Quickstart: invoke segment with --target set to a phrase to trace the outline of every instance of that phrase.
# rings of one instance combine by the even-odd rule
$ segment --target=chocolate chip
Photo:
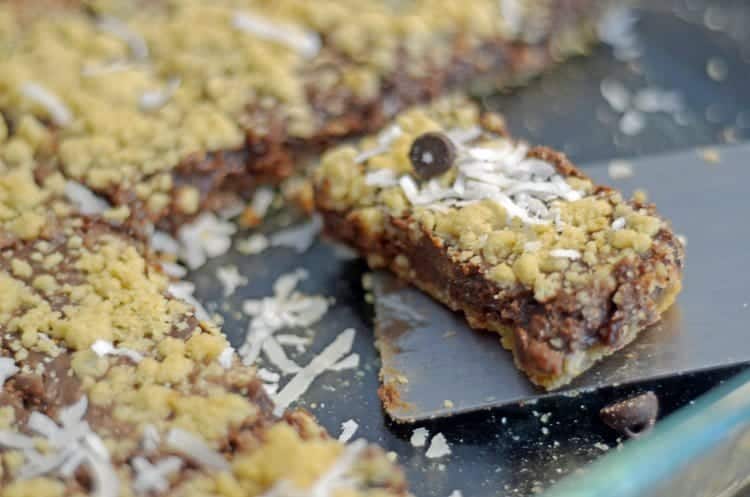
[[[616,430],[632,438],[638,437],[651,429],[654,425],[658,416],[659,406],[658,397],[651,391],[647,392],[631,398],[608,405],[600,410],[600,416],[604,423]]]
[[[416,173],[420,178],[427,179],[443,174],[452,167],[456,159],[456,148],[450,138],[444,134],[439,132],[429,132],[421,135],[414,140],[409,152],[409,158]]]

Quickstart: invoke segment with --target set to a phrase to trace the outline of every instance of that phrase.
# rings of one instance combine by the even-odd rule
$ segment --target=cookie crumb
[[[721,158],[720,151],[716,148],[712,147],[709,147],[701,149],[700,154],[704,161],[710,164],[718,164],[721,162]]]

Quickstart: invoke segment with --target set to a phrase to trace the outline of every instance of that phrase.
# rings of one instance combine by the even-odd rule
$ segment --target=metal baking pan
[[[426,459],[424,448],[415,448],[409,443],[412,427],[392,426],[382,411],[377,395],[379,360],[372,340],[372,308],[366,303],[360,281],[366,266],[360,261],[340,258],[335,247],[320,241],[302,256],[283,247],[250,257],[234,252],[212,261],[187,277],[196,283],[196,296],[225,317],[224,328],[236,345],[241,344],[249,320],[239,312],[245,299],[270,295],[273,281],[281,274],[305,266],[311,274],[301,285],[302,291],[335,297],[336,304],[315,328],[314,343],[298,360],[303,364],[341,331],[349,326],[358,330],[354,349],[363,358],[358,372],[327,372],[314,383],[299,406],[309,409],[335,436],[342,422],[353,418],[359,425],[358,434],[394,452],[410,478],[412,491],[419,497],[445,497],[458,489],[466,496],[523,496],[537,493],[610,451],[618,445],[618,435],[601,424],[596,413],[606,403],[642,389],[654,389],[659,396],[665,413],[671,412],[740,370],[733,368],[631,386],[605,389],[600,392],[479,412],[425,425],[431,433],[443,432],[453,452],[442,459]],[[590,57],[571,61],[521,89],[482,100],[487,107],[504,112],[515,135],[564,150],[578,164],[643,155],[750,138],[750,95],[746,83],[750,78],[750,5],[745,0],[707,1],[695,0],[650,1],[637,11],[640,18],[636,31],[642,54],[630,63],[616,59],[609,47],[598,48]],[[654,87],[680,91],[685,108],[679,119],[660,113],[648,114],[642,132],[632,136],[621,132],[620,115],[611,109],[600,94],[601,81],[608,77],[624,83],[630,90]],[[235,264],[250,282],[225,299],[215,274],[219,266]],[[722,70],[710,77],[706,69],[711,61]]]

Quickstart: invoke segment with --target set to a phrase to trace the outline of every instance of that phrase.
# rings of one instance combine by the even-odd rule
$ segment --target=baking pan
[[[196,296],[225,318],[224,329],[236,345],[242,342],[249,319],[240,312],[243,300],[269,295],[275,278],[298,267],[307,267],[311,276],[300,285],[304,292],[325,294],[336,299],[336,303],[315,330],[313,344],[298,359],[304,363],[347,326],[357,329],[354,349],[362,358],[358,371],[326,373],[314,383],[299,405],[312,411],[333,434],[339,433],[341,423],[353,418],[359,425],[357,434],[381,444],[394,453],[410,477],[412,491],[419,497],[446,497],[458,489],[466,496],[525,496],[538,492],[617,447],[618,434],[601,424],[596,413],[603,404],[644,388],[652,389],[660,396],[664,413],[669,413],[738,371],[734,368],[631,386],[605,389],[596,393],[472,413],[449,420],[420,424],[432,433],[444,433],[452,453],[440,459],[427,459],[424,448],[414,448],[409,441],[413,428],[393,425],[382,411],[377,395],[379,360],[373,344],[372,313],[361,286],[361,275],[367,270],[362,261],[347,259],[331,245],[320,241],[303,255],[281,247],[253,257],[234,252],[212,261],[188,277],[196,283]],[[697,0],[672,0],[649,3],[637,11],[640,19],[635,30],[643,50],[635,61],[619,61],[608,46],[599,48],[589,57],[571,61],[522,89],[482,100],[487,107],[504,112],[515,135],[562,149],[579,165],[620,157],[627,158],[750,138],[750,97],[746,82],[750,80],[750,5],[743,0],[708,2]],[[686,112],[678,120],[660,113],[648,114],[643,132],[632,136],[620,132],[619,117],[601,96],[601,81],[609,76],[632,90],[656,86],[681,92]],[[218,267],[234,264],[250,281],[226,299],[215,275]],[[707,64],[712,58],[719,58],[727,73],[718,81],[707,75]]]

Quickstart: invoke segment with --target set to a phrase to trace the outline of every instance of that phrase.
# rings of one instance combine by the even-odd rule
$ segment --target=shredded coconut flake
[[[267,492],[260,497],[329,497],[336,494],[337,490],[352,488],[354,481],[349,475],[360,454],[367,446],[365,440],[359,439],[346,446],[337,460],[308,490],[303,490],[296,487],[291,482],[284,480],[279,482]]]
[[[158,230],[154,230],[150,237],[150,247],[158,252],[166,253],[164,254],[178,255],[180,248],[179,242],[165,232]]]
[[[243,308],[244,312],[253,318],[250,323],[246,340],[239,352],[244,364],[250,365],[257,359],[263,344],[270,336],[282,329],[308,327],[320,320],[327,311],[329,303],[324,297],[304,295],[294,290],[301,280],[307,277],[307,272],[301,269],[294,271],[278,278],[274,285],[274,296],[258,300],[248,300],[244,302]]]
[[[380,187],[383,188],[395,186],[399,184],[399,179],[395,172],[391,169],[383,168],[370,171],[365,175],[365,183],[370,186]]]
[[[461,491],[456,489],[457,490],[453,490],[453,492],[448,496],[451,497],[463,497],[462,493]]]
[[[32,82],[25,82],[22,86],[20,91],[23,97],[37,104],[45,109],[50,118],[57,126],[64,127],[70,124],[73,120],[72,113],[59,97],[38,83]]]
[[[216,275],[223,287],[224,298],[233,294],[237,288],[248,283],[248,278],[240,274],[236,265],[229,265],[227,266],[223,266],[217,269]]]
[[[140,97],[139,104],[140,109],[145,112],[149,112],[157,110],[163,107],[170,101],[181,85],[181,78],[171,78],[162,89],[161,88],[144,92]]]
[[[30,479],[45,475],[56,473],[63,477],[70,477],[80,465],[87,465],[92,476],[92,495],[96,497],[117,497],[119,485],[117,476],[110,463],[107,449],[99,436],[90,430],[88,423],[84,419],[88,405],[87,397],[83,396],[75,403],[59,411],[59,424],[44,414],[34,410],[28,420],[27,427],[38,436],[45,438],[50,450],[42,455],[34,449],[37,445],[32,437],[0,429],[0,446],[24,450],[25,462],[17,472],[18,479]]]
[[[172,282],[168,287],[168,292],[174,297],[182,300],[191,305],[195,310],[195,316],[201,321],[207,321],[211,320],[211,317],[203,306],[193,295],[196,286],[192,283],[186,281]]]
[[[616,231],[619,230],[623,229],[626,225],[626,219],[623,217],[617,217],[612,223],[611,228]]]
[[[280,334],[275,336],[279,344],[286,346],[293,346],[297,347],[310,345],[312,340],[308,337],[301,336],[288,334]]]
[[[274,337],[270,336],[262,343],[262,350],[271,363],[284,374],[293,374],[299,372],[301,368],[300,366],[289,358]]]
[[[355,330],[350,328],[344,331],[337,337],[317,356],[306,366],[290,380],[274,399],[276,406],[273,412],[277,415],[281,415],[291,403],[296,401],[302,396],[317,377],[335,364],[351,351],[355,335]]]
[[[224,349],[219,355],[217,359],[222,368],[227,369],[231,368],[234,355],[235,351],[233,347],[229,346]]]
[[[15,359],[8,357],[0,357],[0,392],[6,380],[15,375],[19,370],[15,363]]]
[[[161,261],[160,265],[165,274],[171,277],[176,278],[182,278],[187,275],[187,269],[183,266],[177,263],[166,261]]]
[[[285,45],[306,58],[314,57],[319,51],[321,47],[321,40],[316,33],[302,29],[296,26],[279,23],[263,17],[245,12],[236,12],[232,19],[232,25],[237,29],[262,39]]]
[[[279,387],[278,383],[267,383],[263,384],[263,386],[265,393],[270,396],[274,396],[278,391]]]
[[[146,424],[143,429],[142,437],[141,446],[145,453],[150,454],[156,452],[161,442],[161,438],[156,426],[150,424]]]
[[[581,254],[578,250],[570,249],[555,249],[548,252],[552,257],[565,258],[575,260],[580,258]]]
[[[386,152],[397,138],[402,135],[402,129],[397,125],[391,125],[380,132],[377,138],[377,142],[375,147],[360,152],[354,159],[355,163],[361,163],[365,162],[371,158]]]
[[[251,202],[250,207],[253,212],[259,219],[263,219],[266,215],[274,199],[275,195],[273,189],[266,187],[260,187],[255,192]]]
[[[332,371],[341,371],[358,368],[360,363],[360,356],[356,353],[352,353],[329,368]]]
[[[91,349],[100,357],[108,355],[125,357],[138,364],[143,358],[142,354],[134,350],[126,348],[116,347],[110,342],[103,340],[97,340],[92,344]]]
[[[619,113],[625,112],[629,107],[631,99],[631,94],[623,84],[617,80],[606,78],[600,82],[600,91],[603,97],[612,109]]]
[[[237,251],[245,255],[253,255],[258,254],[266,250],[271,245],[268,239],[264,234],[258,233],[252,235],[246,239],[237,241],[236,245]]]
[[[608,173],[610,177],[615,180],[624,179],[631,177],[634,173],[632,165],[628,161],[616,160],[610,163],[608,167]]]
[[[341,432],[337,440],[342,443],[346,443],[353,437],[357,430],[359,426],[357,422],[352,419],[349,419],[341,424]]]
[[[415,447],[422,447],[426,445],[427,439],[429,435],[429,431],[425,428],[421,427],[415,429],[412,433],[410,440],[411,445]]]
[[[437,433],[432,439],[428,448],[425,454],[427,458],[438,458],[443,457],[450,454],[451,450],[444,435],[441,433]]]
[[[184,457],[193,461],[206,468],[221,471],[229,471],[230,465],[220,453],[209,447],[203,439],[191,433],[179,428],[172,428],[167,435],[165,442],[167,447]]]
[[[88,64],[83,67],[80,74],[85,77],[93,77],[108,74],[125,71],[133,69],[134,65],[125,61],[115,61],[111,62]]]
[[[270,240],[270,246],[291,247],[299,253],[304,253],[311,247],[317,238],[323,226],[322,218],[316,214],[308,221],[301,225],[281,230],[271,235]]]
[[[646,126],[646,120],[644,116],[640,111],[634,110],[628,110],[622,117],[619,124],[620,131],[627,136],[634,136],[640,134]]]
[[[149,58],[149,51],[148,46],[145,40],[142,36],[131,29],[125,22],[113,17],[105,17],[98,21],[97,26],[100,30],[109,34],[119,39],[127,44],[130,50],[132,57],[137,61],[143,61]]]
[[[530,242],[525,242],[524,247],[524,251],[527,252],[535,252],[541,248],[542,244],[540,241],[528,241]]]
[[[632,9],[618,5],[617,7],[609,8],[598,24],[597,29],[599,37],[601,41],[611,46],[617,59],[625,61],[633,60],[639,57],[641,53],[641,45],[634,28],[638,20]]]
[[[635,108],[643,112],[651,113],[656,112],[662,112],[671,114],[678,113],[684,110],[682,95],[676,91],[670,91],[655,87],[650,87],[639,90],[636,94],[633,101]]]
[[[180,228],[178,235],[180,246],[179,254],[190,269],[196,269],[204,264],[208,259],[225,254],[231,246],[231,236],[236,232],[236,228],[232,223],[219,219],[212,213],[202,213],[195,221]]]
[[[141,457],[136,457],[131,461],[135,474],[133,485],[135,492],[142,495],[151,492],[166,492],[170,485],[168,477],[178,472],[183,467],[183,462],[180,458],[173,456],[169,456],[153,464],[148,459]]]
[[[261,381],[269,383],[277,383],[280,379],[280,374],[276,373],[264,368],[260,368],[257,372],[257,376]]]
[[[110,208],[110,204],[104,199],[93,193],[90,189],[75,181],[70,180],[66,182],[64,189],[65,196],[73,203],[82,214],[89,215],[96,215],[101,214]]]

